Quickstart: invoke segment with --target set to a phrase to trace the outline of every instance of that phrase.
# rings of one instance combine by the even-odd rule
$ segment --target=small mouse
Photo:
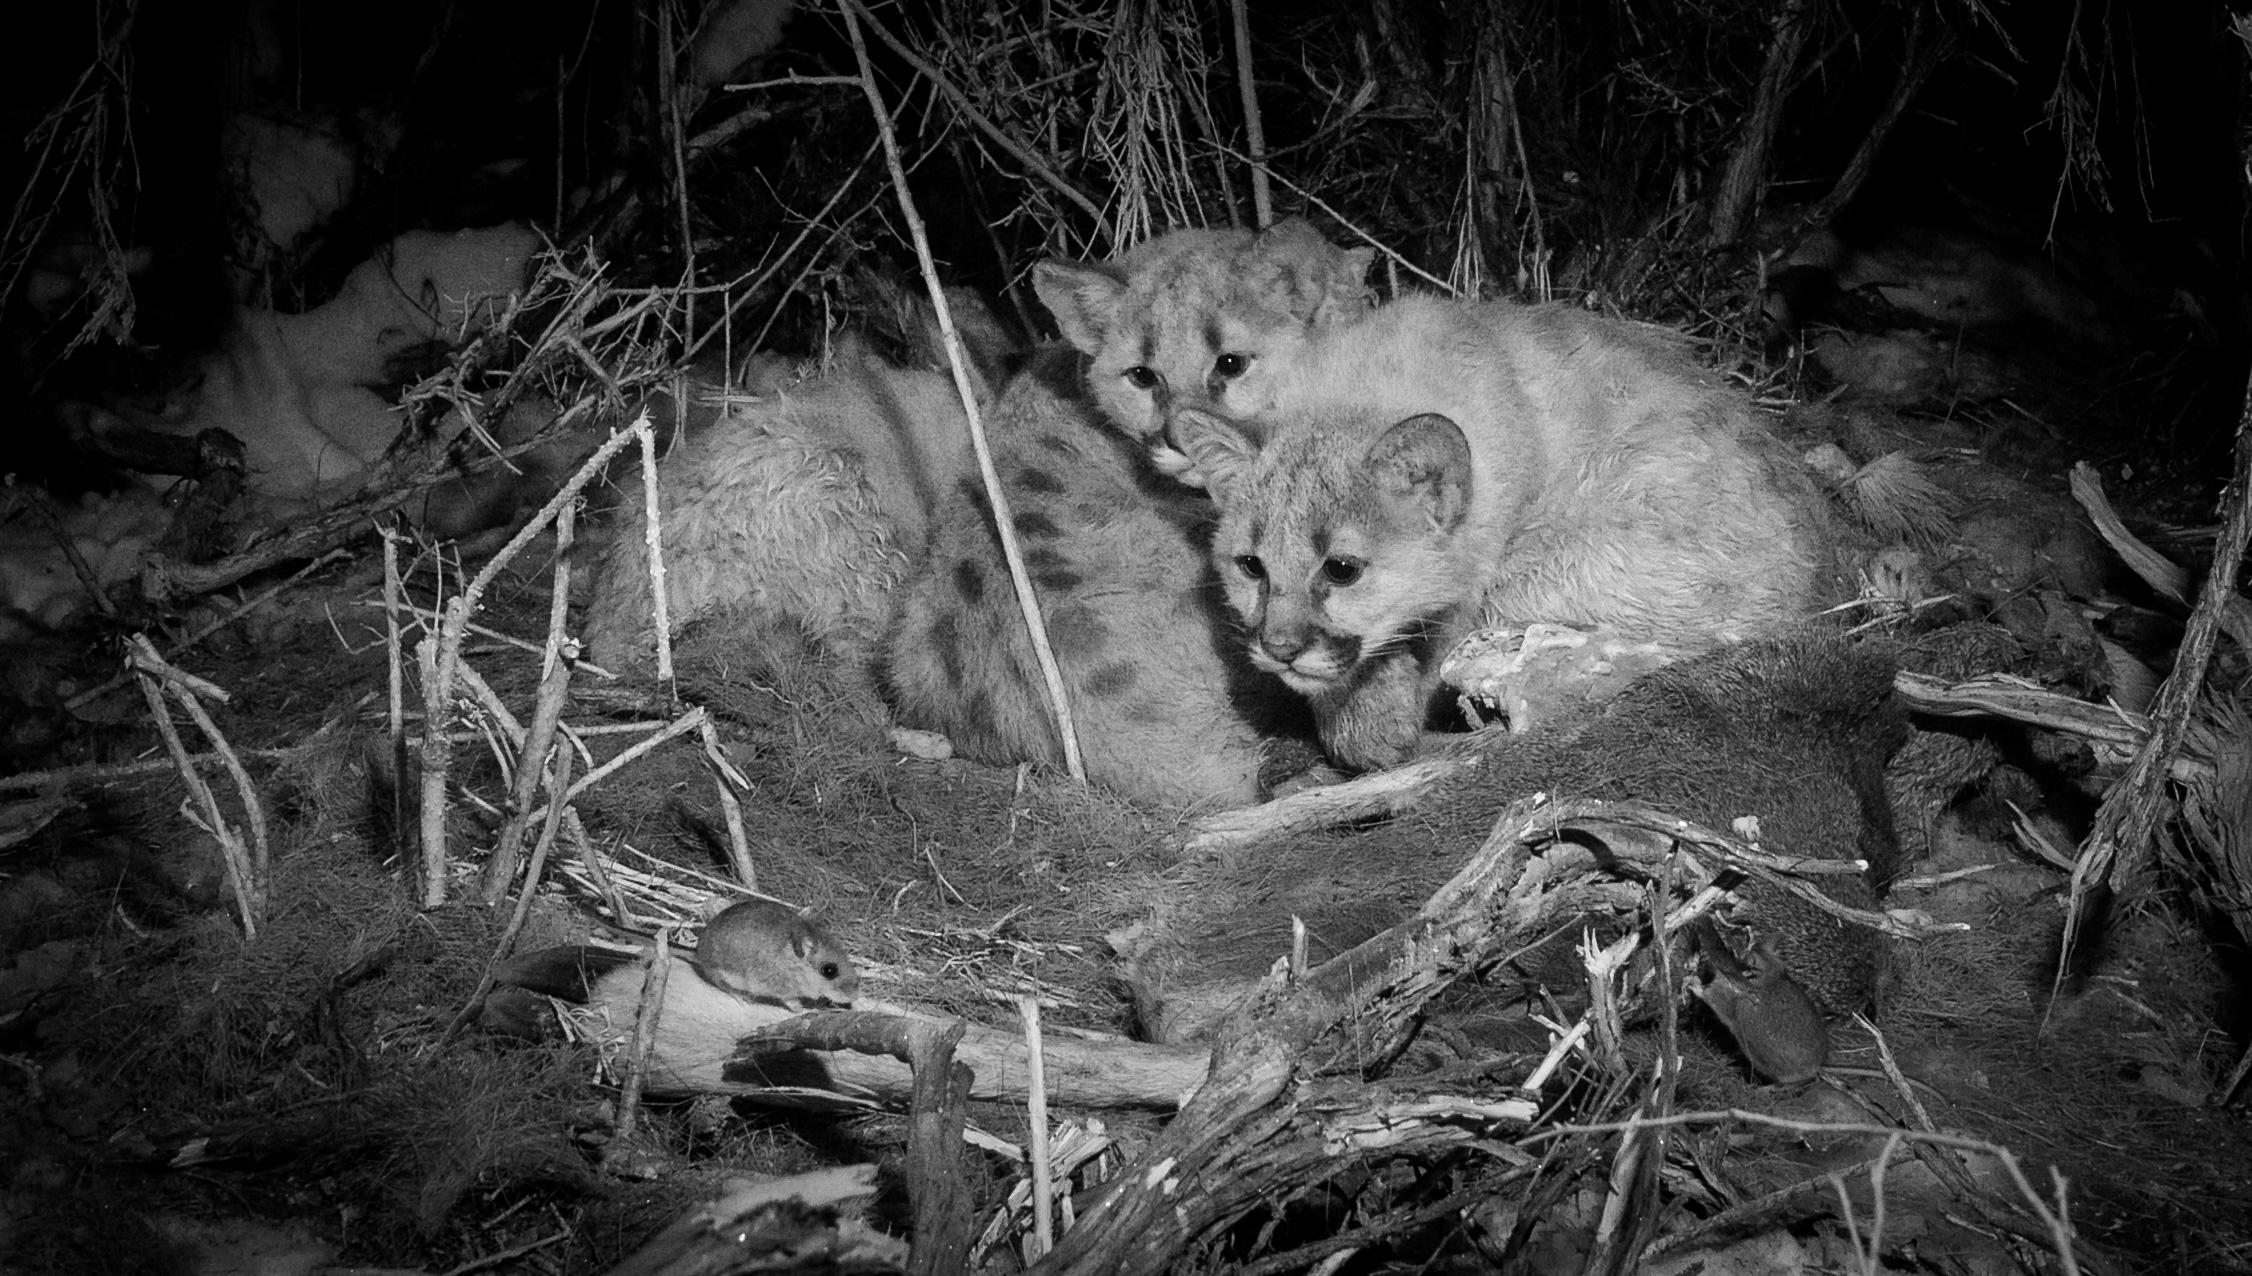
[[[1713,969],[1712,976],[1692,989],[1726,1026],[1756,1073],[1782,1084],[1811,1080],[1829,1059],[1828,1023],[1806,990],[1795,981],[1770,944],[1763,940],[1755,942],[1749,955],[1740,961],[1707,917],[1692,924],[1693,935]]]
[[[851,1006],[857,990],[857,973],[847,952],[818,925],[786,906],[760,899],[731,904],[704,925],[692,963],[708,983],[748,1000],[803,1007],[815,1005]]]

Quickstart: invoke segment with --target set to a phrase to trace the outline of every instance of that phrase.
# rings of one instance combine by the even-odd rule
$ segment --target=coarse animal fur
[[[1315,330],[1361,317],[1374,301],[1365,280],[1373,249],[1339,249],[1303,220],[1292,218],[1257,233],[1241,229],[1178,230],[1159,236],[1105,264],[1052,260],[1039,263],[1032,272],[1035,291],[1054,316],[1066,340],[1089,357],[1087,388],[1100,413],[1128,436],[1148,446],[1159,469],[1198,487],[1202,478],[1165,433],[1173,411],[1192,406],[1237,414],[1236,386],[1256,376],[1269,351],[1297,343]]]
[[[1757,938],[1741,961],[1708,918],[1700,918],[1693,928],[1696,941],[1713,970],[1707,981],[1689,986],[1725,1026],[1757,1074],[1780,1083],[1792,1084],[1812,1079],[1827,1062],[1830,1045],[1827,1022],[1807,991],[1796,981],[1770,941]]]
[[[738,405],[659,464],[670,622],[727,623],[731,641],[783,658],[800,654],[798,635],[874,694],[881,689],[901,725],[944,732],[963,755],[995,764],[1064,761],[1043,684],[969,447],[956,390],[939,375],[900,369],[858,350],[829,373],[771,398]],[[1145,466],[1078,401],[1078,355],[1058,350],[1042,376],[1019,375],[985,412],[989,437],[1074,711],[1089,778],[1131,797],[1182,805],[1239,806],[1259,798],[1260,737],[1230,698],[1231,677],[1216,634],[1221,615],[1205,561],[1205,503],[1144,490]],[[630,495],[602,560],[585,628],[592,658],[603,664],[642,665],[653,641],[642,517]]]
[[[995,763],[1062,760],[1050,710],[968,449],[966,423],[947,377],[895,367],[863,349],[852,349],[828,373],[772,397],[739,403],[661,463],[660,490],[671,624],[724,619],[743,640],[787,655],[803,637],[852,668],[875,671],[901,723],[944,731],[966,755]],[[1206,559],[1210,506],[1153,479],[1145,461],[1088,407],[1084,362],[1060,349],[1034,360],[1042,379],[1017,378],[987,409],[987,429],[1076,713],[1090,776],[1133,797],[1235,806],[1257,799],[1261,749],[1236,692],[1255,679],[1233,644],[1215,650],[1223,613]],[[1085,286],[1058,319],[1085,344],[1095,343],[1095,320],[1151,324],[1157,336],[1224,331],[1237,346],[1253,341],[1261,323],[1299,331],[1365,305],[1367,254],[1338,251],[1301,223],[1267,232],[1174,231],[1107,267],[1056,267]],[[638,503],[629,492],[602,561],[585,630],[597,663],[638,665],[651,649],[648,576]],[[1145,394],[1135,421],[1152,431],[1159,419]]]
[[[1067,693],[1089,776],[1131,794],[1210,806],[1240,806],[1258,799],[1261,740],[1230,690],[1249,671],[1223,658],[1219,611],[1206,564],[1207,504],[1152,488],[1126,443],[1101,427],[1072,391],[1078,357],[1059,349],[1014,382],[986,418],[989,444]],[[901,722],[944,732],[967,756],[999,764],[1028,758],[1060,765],[1062,750],[984,486],[967,472],[948,489],[919,571],[903,595],[886,653],[889,691]]]
[[[1213,549],[1230,604],[1242,619],[1252,660],[1309,698],[1334,761],[1363,769],[1396,764],[1416,747],[1440,656],[1472,627],[1542,621],[1601,626],[1692,650],[1757,634],[1809,609],[1827,575],[1820,500],[1804,470],[1765,433],[1742,396],[1702,380],[1672,341],[1574,309],[1409,298],[1276,351],[1230,389],[1241,421],[1190,408],[1175,414],[1174,435],[1208,479],[1223,516]]]
[[[658,488],[670,626],[722,619],[761,630],[796,627],[850,668],[873,669],[897,588],[908,575],[939,491],[970,462],[966,420],[953,382],[940,373],[895,367],[851,342],[841,344],[829,372],[764,397],[722,395],[719,419],[691,435],[660,463]],[[589,656],[598,664],[623,669],[645,664],[654,646],[643,503],[630,483],[600,562],[583,632]]]

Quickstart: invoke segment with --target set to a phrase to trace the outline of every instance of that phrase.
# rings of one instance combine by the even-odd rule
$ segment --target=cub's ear
[[[1446,416],[1423,413],[1392,425],[1370,447],[1366,456],[1367,469],[1388,501],[1410,503],[1436,532],[1453,533],[1465,519],[1472,490],[1471,449],[1461,429]]]
[[[1033,269],[1033,291],[1052,314],[1066,340],[1089,356],[1098,354],[1115,321],[1117,310],[1127,290],[1122,276],[1112,268],[1098,264],[1049,259],[1036,263]]]
[[[1338,262],[1322,281],[1314,306],[1308,317],[1309,325],[1318,327],[1352,320],[1376,306],[1376,295],[1364,280],[1376,253],[1372,247],[1340,252]]]
[[[1263,230],[1256,232],[1254,240],[1258,252],[1279,256],[1329,249],[1330,245],[1309,221],[1299,216],[1289,216],[1276,221]]]
[[[1256,236],[1254,254],[1279,267],[1291,313],[1310,326],[1320,326],[1355,317],[1373,305],[1373,294],[1364,281],[1375,254],[1372,248],[1341,250],[1304,219],[1293,217],[1279,221]]]
[[[1225,503],[1233,498],[1257,460],[1261,445],[1255,436],[1237,423],[1198,408],[1184,407],[1170,417],[1169,430],[1174,445],[1189,457],[1195,469],[1200,472],[1215,501]]]

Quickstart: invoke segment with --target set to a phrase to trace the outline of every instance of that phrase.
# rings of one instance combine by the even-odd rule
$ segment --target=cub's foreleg
[[[1310,696],[1321,741],[1332,762],[1356,772],[1394,767],[1414,755],[1423,739],[1426,708],[1436,682],[1413,653],[1398,653],[1369,663],[1346,686]]]

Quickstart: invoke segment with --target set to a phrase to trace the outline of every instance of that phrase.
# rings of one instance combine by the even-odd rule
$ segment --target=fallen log
[[[927,1009],[863,1002],[860,1008],[806,1015],[779,1005],[750,1002],[712,986],[677,958],[667,978],[644,1088],[648,1094],[724,1094],[787,1104],[903,1105],[913,1096],[913,1071],[901,1059],[844,1048],[774,1048],[770,1034],[787,1021],[808,1020],[808,1030],[835,1034],[852,1032],[857,1024],[879,1033],[903,1020],[949,1026],[960,1019]],[[1097,1039],[1057,1035],[1052,1030],[1045,1043],[1046,1082],[1052,1103],[1069,1106],[1172,1110],[1204,1082],[1210,1053],[1206,1047],[1149,1045],[1119,1038]],[[1023,1101],[1027,1091],[1028,1052],[1016,1034],[967,1022],[954,1057],[974,1073],[970,1097]],[[611,971],[594,984],[586,1006],[569,1012],[573,1024],[604,1048],[616,1048],[630,1036],[648,967],[638,964]]]

